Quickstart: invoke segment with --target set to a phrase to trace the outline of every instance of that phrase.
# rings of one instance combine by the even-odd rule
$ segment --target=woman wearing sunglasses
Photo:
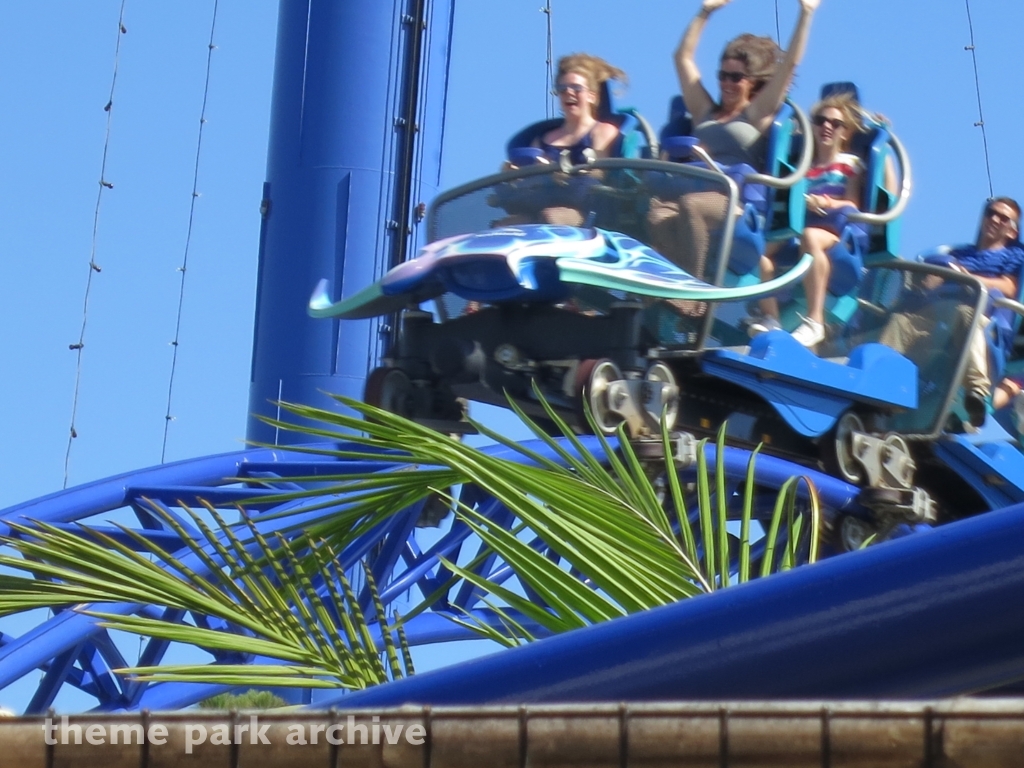
[[[854,132],[863,130],[859,115],[859,107],[848,93],[828,97],[815,105],[811,112],[814,151],[812,165],[807,174],[806,219],[800,245],[801,253],[810,253],[814,260],[804,279],[808,315],[792,334],[803,346],[812,347],[824,340],[824,307],[831,268],[827,251],[838,243],[846,222],[846,215],[857,208],[861,190],[863,166],[859,158],[846,152]],[[753,334],[779,329],[777,301],[773,298],[762,300],[763,319],[748,326]],[[774,266],[769,257],[763,257],[761,261],[762,279],[767,280],[774,276]]]
[[[756,167],[762,162],[764,149],[761,140],[785,98],[794,72],[805,51],[812,17],[821,0],[800,0],[801,11],[787,50],[784,55],[771,38],[744,34],[731,41],[722,53],[718,74],[720,97],[717,103],[705,87],[695,60],[696,50],[707,20],[714,11],[728,4],[732,0],[704,0],[701,9],[687,27],[675,55],[676,68],[683,96],[694,122],[694,135],[715,160],[725,164],[747,163]]]
[[[548,161],[556,162],[562,151],[568,150],[573,164],[580,164],[586,161],[585,152],[590,149],[595,157],[606,157],[613,152],[619,138],[618,128],[613,124],[597,120],[601,86],[607,81],[613,79],[625,82],[626,76],[624,72],[598,57],[582,53],[562,57],[558,63],[555,89],[564,118],[562,124],[538,138],[533,145],[543,150]]]
[[[563,116],[561,124],[535,139],[531,145],[542,154],[534,162],[557,163],[566,152],[572,165],[587,163],[589,158],[601,158],[616,154],[622,140],[617,125],[598,119],[602,85],[610,79],[626,82],[626,73],[598,57],[582,53],[576,53],[561,58],[558,63],[555,92],[558,96]],[[582,226],[586,219],[584,202],[588,188],[597,181],[594,176],[583,175],[573,178],[569,183],[550,186],[534,195],[534,202],[542,201],[539,212],[527,216],[526,220],[569,226]],[[499,224],[520,223],[517,216],[500,220]],[[515,167],[507,163],[506,168]]]
[[[744,34],[731,41],[722,53],[717,76],[721,97],[716,101],[704,85],[694,57],[708,17],[733,0],[704,0],[698,13],[689,24],[675,53],[675,65],[685,104],[693,120],[693,135],[718,164],[740,181],[746,174],[762,170],[765,162],[765,135],[786,96],[793,74],[805,51],[812,17],[821,0],[800,0],[801,11],[787,50],[783,53],[771,38]],[[667,255],[693,274],[701,277],[713,234],[721,228],[726,213],[721,192],[703,191],[684,195],[677,201],[665,201],[650,217],[652,239],[662,243]]]

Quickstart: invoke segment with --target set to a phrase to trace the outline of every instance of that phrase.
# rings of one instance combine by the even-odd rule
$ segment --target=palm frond
[[[211,506],[206,508],[216,522],[213,528],[194,510],[184,507],[201,535],[197,540],[184,535],[185,549],[170,554],[137,532],[123,529],[150,558],[86,526],[75,532],[43,524],[12,524],[15,535],[1,542],[21,556],[2,554],[0,564],[30,575],[0,577],[0,615],[42,607],[67,605],[94,616],[109,629],[235,654],[277,659],[282,665],[195,665],[129,668],[117,671],[145,680],[180,680],[255,685],[362,688],[402,676],[398,647],[389,631],[383,631],[383,651],[379,646],[333,550],[325,543],[306,539],[297,544],[281,537],[272,545],[246,516],[240,524],[228,525]],[[181,609],[194,615],[222,620],[230,631],[149,617],[105,612],[103,604],[138,603]],[[155,503],[150,510],[172,529],[181,531],[180,523]],[[379,606],[379,597],[371,574],[367,573],[367,586]],[[381,662],[382,652],[388,661],[387,670]]]
[[[662,428],[663,461],[641,460],[620,429],[617,440],[598,433],[596,440],[578,437],[538,392],[546,418],[566,435],[558,441],[511,403],[541,447],[522,446],[474,422],[476,428],[510,450],[513,458],[492,455],[391,413],[342,397],[335,398],[346,410],[334,412],[282,402],[282,409],[307,426],[269,420],[273,424],[338,441],[340,448],[293,446],[293,450],[348,459],[386,458],[391,465],[383,471],[315,477],[317,488],[260,496],[261,503],[278,503],[288,508],[229,524],[211,504],[201,513],[183,506],[190,521],[182,522],[154,503],[151,509],[185,543],[180,551],[169,553],[138,532],[123,528],[134,549],[94,529],[71,530],[40,524],[14,524],[0,563],[27,576],[0,575],[0,615],[42,607],[77,605],[112,629],[280,663],[161,666],[122,670],[144,680],[182,680],[240,685],[362,688],[413,673],[405,625],[456,587],[478,591],[493,621],[484,621],[463,607],[448,616],[480,636],[508,646],[531,641],[538,632],[564,632],[709,592],[816,559],[821,520],[817,495],[807,478],[791,478],[779,491],[764,535],[754,548],[751,538],[758,491],[753,451],[743,484],[731,485],[726,478],[724,427],[715,440],[714,472],[709,468],[707,439],[697,445],[695,468],[677,466],[672,435]],[[388,616],[374,577],[391,578],[365,561],[370,533],[392,516],[411,510],[435,493],[448,500],[459,519],[483,545],[469,563],[440,558],[443,584],[402,617]],[[220,619],[226,630],[105,610],[111,602],[163,606],[196,616]],[[512,519],[500,522],[450,494],[454,486],[483,488]],[[510,581],[493,580],[483,567],[494,556],[516,577]],[[365,582],[362,601],[350,581],[353,566]],[[280,521],[275,534],[262,527],[270,518]]]

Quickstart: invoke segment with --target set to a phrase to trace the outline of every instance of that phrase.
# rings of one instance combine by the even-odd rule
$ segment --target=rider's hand
[[[815,11],[820,4],[820,0],[799,0],[803,11],[810,13]]]
[[[829,198],[826,196],[809,194],[805,196],[805,204],[808,210],[818,215],[825,215],[825,211]]]
[[[703,0],[701,10],[705,14],[709,14],[719,8],[723,7],[733,0]]]

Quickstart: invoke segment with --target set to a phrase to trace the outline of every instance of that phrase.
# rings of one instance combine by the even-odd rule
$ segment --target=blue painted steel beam
[[[335,408],[326,391],[361,399],[364,379],[383,353],[386,318],[357,321],[312,319],[305,313],[309,297],[320,278],[330,279],[335,299],[354,294],[382,276],[396,253],[422,240],[414,208],[436,196],[439,181],[454,0],[306,0],[280,0],[271,118],[260,247],[247,437],[261,443],[309,442],[309,437],[267,426],[257,416],[275,417],[277,400]]]
[[[35,712],[42,711],[50,707],[72,667],[79,652],[79,647],[73,647],[55,657],[46,670],[42,680],[28,706],[28,711]]]
[[[169,522],[162,518],[157,517],[151,506],[156,506],[163,514],[168,516],[191,538],[199,537],[200,533],[191,519],[186,520],[183,515],[160,502],[154,502],[150,505],[142,506],[133,501],[131,508],[145,531],[153,531],[174,532],[173,528]]]
[[[290,479],[297,477],[321,479],[326,476],[337,476],[376,471],[380,466],[380,461],[360,461],[354,460],[341,463],[337,462],[293,461],[271,462],[250,462],[243,466],[241,476],[248,478],[256,476],[269,475]]]
[[[239,476],[248,460],[267,464],[278,457],[285,458],[308,457],[281,449],[254,449],[186,460],[131,472],[104,479],[28,501],[0,511],[0,535],[7,535],[11,530],[1,522],[7,520],[17,521],[32,520],[52,523],[73,521],[128,505],[133,500],[127,491],[129,486],[146,487],[159,487],[177,485],[208,485],[212,488],[230,478]],[[331,459],[325,459],[325,463],[341,464]]]
[[[187,506],[195,507],[200,505],[201,499],[215,506],[232,506],[239,503],[243,503],[256,509],[265,508],[268,504],[258,502],[259,497],[280,496],[280,490],[240,487],[220,487],[175,485],[155,487],[132,486],[128,490],[129,496],[143,503],[147,499],[156,500],[171,505],[183,504]]]
[[[982,466],[980,472],[978,462],[971,463],[964,459],[967,449],[939,439],[934,446],[935,453],[949,471],[969,481],[973,490],[980,495],[990,509],[1000,509],[1020,502],[1020,490],[1011,484],[1000,482],[1000,474]]]
[[[149,638],[138,660],[138,666],[151,666],[157,664],[163,657],[170,645],[169,641],[158,638]],[[134,679],[124,680],[123,686],[128,707],[136,706],[148,685]],[[166,621],[178,621],[184,616],[185,612],[175,608],[167,608],[159,616]]]
[[[408,539],[415,535],[416,523],[424,507],[425,502],[421,501],[396,515],[386,537],[379,541],[379,549],[372,563],[371,570],[375,586],[386,584],[391,575]],[[365,617],[373,617],[375,613],[369,584],[366,584],[360,594],[358,600]],[[387,621],[387,617],[377,617],[377,621]]]
[[[0,689],[6,686],[82,642],[101,630],[96,625],[97,619],[72,611],[64,611],[0,648]],[[136,606],[129,604],[105,604],[102,609],[105,613],[122,615],[132,613]]]
[[[450,559],[457,557],[456,551],[465,539],[472,535],[472,530],[463,521],[455,520],[448,534],[423,553],[409,558],[405,573],[381,590],[381,599],[386,603],[420,583],[438,564],[438,557],[446,557]],[[432,590],[428,589],[424,594],[429,594]]]
[[[126,664],[110,639],[106,631],[94,636],[89,643],[84,646],[78,656],[78,663],[85,674],[83,680],[83,688],[99,699],[107,699],[116,700],[123,699],[120,682],[113,674],[111,670],[115,668],[124,668]]]
[[[806,698],[926,698],[971,693],[1024,679],[1024,505],[1019,505],[751,583],[541,641],[494,656],[468,662],[344,697],[344,706],[377,707],[412,703],[437,705],[687,699]],[[319,702],[322,707],[343,703],[337,698]]]

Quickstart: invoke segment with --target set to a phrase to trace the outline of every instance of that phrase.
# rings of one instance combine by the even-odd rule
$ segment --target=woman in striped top
[[[847,214],[856,210],[861,191],[863,167],[860,159],[846,151],[854,132],[863,130],[857,104],[849,94],[829,96],[815,105],[811,112],[813,128],[814,152],[812,167],[807,173],[808,191],[805,197],[807,212],[805,227],[801,239],[801,252],[811,254],[814,260],[804,280],[808,314],[792,335],[805,346],[812,347],[824,340],[824,307],[831,266],[827,253],[840,239]],[[755,333],[779,328],[777,303],[770,298],[762,306],[765,317],[749,327]],[[762,258],[762,279],[771,279],[775,267],[768,258]]]

